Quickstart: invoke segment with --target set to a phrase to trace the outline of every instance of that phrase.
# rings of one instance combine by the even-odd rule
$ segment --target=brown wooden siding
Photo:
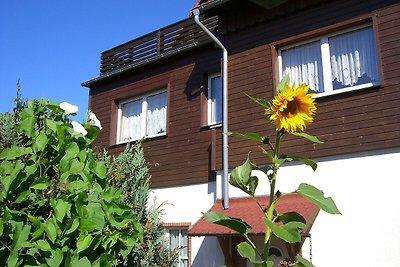
[[[317,99],[318,110],[315,122],[306,131],[317,136],[325,143],[321,144],[311,144],[307,141],[287,136],[282,148],[286,153],[314,157],[322,157],[397,147],[400,146],[400,58],[400,3],[396,1],[368,0],[333,1],[314,1],[311,7],[273,20],[258,20],[249,24],[244,12],[239,13],[241,17],[230,29],[224,40],[230,54],[229,59],[229,131],[256,132],[270,135],[274,135],[274,127],[263,114],[263,109],[246,97],[244,93],[258,97],[271,99],[274,95],[276,46],[281,42],[314,33],[319,33],[369,18],[373,23],[377,38],[381,72],[381,86]],[[122,77],[111,78],[107,81],[93,86],[90,91],[90,107],[98,116],[104,127],[96,145],[102,148],[108,148],[112,154],[123,150],[124,145],[114,145],[111,139],[116,128],[115,110],[117,101],[165,87],[169,88],[168,122],[167,136],[149,139],[144,142],[145,156],[151,168],[153,187],[163,187],[207,182],[213,175],[213,168],[221,169],[222,154],[221,149],[221,128],[211,130],[202,126],[204,97],[202,90],[206,89],[206,80],[207,74],[219,71],[221,52],[212,46],[207,46],[158,63],[139,68]],[[254,142],[247,141],[234,137],[229,137],[229,151],[230,167],[234,167],[243,162],[248,152],[252,151],[251,158],[258,163],[264,163],[265,159]],[[227,25],[230,19],[237,19],[237,14],[225,18],[221,23]],[[212,155],[216,157],[214,162]]]
[[[168,88],[168,121],[167,136],[151,138],[143,142],[145,153],[150,169],[153,187],[162,187],[174,185],[183,185],[206,182],[213,176],[210,167],[211,158],[212,134],[211,130],[201,128],[201,103],[202,85],[206,88],[203,77],[209,72],[213,72],[219,69],[221,52],[211,46],[201,49],[196,49],[193,53],[151,65],[146,68],[140,68],[131,74],[91,88],[90,93],[90,107],[96,114],[103,124],[103,129],[99,137],[96,141],[96,146],[109,149],[111,154],[118,154],[125,148],[125,144],[115,145],[116,116],[118,101],[147,93],[162,88]]]
[[[318,136],[325,144],[314,144],[288,136],[283,144],[283,149],[286,153],[316,157],[321,157],[396,147],[400,147],[400,104],[400,92],[398,88],[400,83],[400,3],[392,4],[396,1],[363,1],[351,0],[347,1],[332,1],[275,21],[269,21],[240,30],[245,25],[240,25],[224,38],[230,51],[229,66],[229,131],[256,132],[268,135],[274,135],[274,127],[263,114],[263,110],[244,95],[245,93],[258,97],[271,99],[274,95],[273,84],[277,69],[273,67],[274,43],[304,35],[309,32],[322,33],[336,24],[343,28],[347,21],[352,23],[357,22],[357,18],[374,20],[374,29],[377,34],[382,75],[381,80],[382,86],[378,88],[371,88],[317,99],[318,110],[315,122],[306,131]],[[255,143],[232,136],[229,140],[229,152],[230,168],[245,161],[248,152],[252,151],[251,158],[258,163],[266,163],[265,158]],[[217,141],[217,167],[221,169],[221,137]],[[241,22],[246,23],[245,17]]]

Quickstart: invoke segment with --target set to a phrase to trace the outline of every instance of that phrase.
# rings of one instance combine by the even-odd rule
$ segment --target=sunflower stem
[[[269,204],[267,209],[264,214],[269,220],[273,221],[274,211],[276,203],[275,198],[275,188],[277,176],[277,173],[279,168],[279,164],[275,162],[274,162],[272,166],[273,173],[272,174],[270,181],[270,185]],[[266,226],[265,236],[264,243],[264,248],[263,259],[264,261],[268,261],[269,253],[269,248],[271,240],[271,231],[270,227]],[[273,150],[274,156],[274,158],[278,159],[279,158],[280,146],[280,142],[281,138],[283,135],[283,133],[277,130],[276,135],[276,139],[275,146]]]

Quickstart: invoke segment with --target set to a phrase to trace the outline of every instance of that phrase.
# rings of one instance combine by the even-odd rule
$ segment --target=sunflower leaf
[[[248,97],[256,103],[265,108],[265,109],[269,109],[271,107],[271,103],[268,101],[264,99],[260,98],[253,97],[249,95],[246,94],[247,98]]]
[[[228,136],[232,136],[239,137],[245,139],[257,141],[264,144],[265,140],[268,140],[268,137],[265,137],[260,135],[256,133],[242,133],[232,132],[228,132],[227,134]]]
[[[286,84],[289,84],[290,82],[290,78],[289,74],[286,74],[281,80],[278,84],[276,88],[276,90],[278,93],[285,89]]]
[[[315,136],[308,134],[307,134],[303,132],[292,132],[294,133],[289,133],[295,136],[305,138],[312,142],[317,143],[324,143],[321,141]]]

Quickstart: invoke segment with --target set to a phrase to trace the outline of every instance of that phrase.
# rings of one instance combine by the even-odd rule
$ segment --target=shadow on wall
[[[192,264],[192,267],[205,267],[203,266],[212,267],[216,267],[223,266],[225,263],[222,250],[219,245],[217,238],[213,236],[208,237],[192,237],[192,248],[194,248],[193,245],[202,242],[195,257]]]

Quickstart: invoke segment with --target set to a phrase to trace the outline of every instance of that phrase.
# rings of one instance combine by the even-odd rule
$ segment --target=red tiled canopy
[[[219,212],[231,217],[240,218],[249,224],[252,228],[250,234],[265,234],[265,223],[262,221],[263,213],[254,200],[248,197],[243,198],[231,198],[229,201],[229,209],[225,210],[223,208],[221,199],[216,201],[209,211]],[[290,194],[282,197],[278,202],[276,209],[279,214],[295,211],[299,213],[305,218],[307,223],[302,232],[304,234],[308,233],[319,211],[319,207],[317,206],[300,195],[296,194]],[[228,235],[238,234],[237,233],[225,227],[207,222],[202,216],[189,230],[189,235],[194,236],[205,236]],[[264,196],[262,197],[257,197],[258,202],[261,203],[264,209],[269,201],[269,196]]]

